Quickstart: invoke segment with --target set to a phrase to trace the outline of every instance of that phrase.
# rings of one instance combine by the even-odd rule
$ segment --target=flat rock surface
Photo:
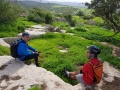
[[[11,56],[0,56],[0,90],[13,90],[13,88],[17,88],[14,90],[29,90],[27,89],[34,85],[38,85],[45,89],[42,90],[81,90],[81,84],[75,86],[69,85],[71,84],[66,83],[61,79],[57,76],[52,73],[41,67],[37,67],[33,64],[29,65],[24,64],[23,62],[18,60],[14,60]],[[45,86],[43,87],[41,86]]]

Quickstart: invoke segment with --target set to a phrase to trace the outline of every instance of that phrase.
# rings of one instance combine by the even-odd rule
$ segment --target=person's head
[[[87,52],[86,57],[90,59],[93,58],[97,58],[98,54],[102,53],[101,52],[101,50],[99,49],[100,48],[94,45],[91,46],[87,46],[87,50],[88,48]]]
[[[28,42],[29,38],[29,33],[27,32],[23,32],[22,35],[22,39],[26,42]]]

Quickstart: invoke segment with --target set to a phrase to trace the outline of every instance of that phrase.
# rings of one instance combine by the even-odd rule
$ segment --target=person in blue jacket
[[[38,57],[39,55],[38,51],[27,44],[27,43],[29,40],[29,33],[28,32],[24,32],[22,33],[22,37],[19,41],[18,39],[18,43],[19,43],[17,48],[17,52],[19,56],[18,59],[22,61],[25,61],[30,59],[34,59],[35,61],[36,66],[39,67],[38,61]]]

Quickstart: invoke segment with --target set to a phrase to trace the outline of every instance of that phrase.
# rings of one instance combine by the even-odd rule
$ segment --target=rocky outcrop
[[[0,90],[13,90],[13,88],[17,88],[14,90],[29,90],[27,89],[34,85],[39,85],[42,89],[43,90],[84,90],[84,88],[82,88],[81,84],[75,86],[69,85],[71,84],[66,83],[61,79],[57,76],[51,72],[50,72],[45,69],[41,67],[37,67],[33,64],[29,65],[24,64],[24,62],[18,60],[14,60],[12,57],[8,56],[0,56]]]

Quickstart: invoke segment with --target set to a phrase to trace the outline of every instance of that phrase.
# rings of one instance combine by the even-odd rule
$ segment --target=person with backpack
[[[27,43],[29,40],[29,33],[27,32],[23,32],[22,34],[22,38],[18,40],[18,44],[19,43],[17,47],[17,51],[18,57],[19,60],[24,61],[31,59],[34,59],[35,61],[36,66],[39,67],[38,58],[39,54],[37,50],[28,45]]]
[[[82,69],[77,71],[71,72],[67,71],[69,70],[64,69],[64,74],[68,77],[72,79],[76,80],[80,83],[82,83],[86,85],[94,85],[99,83],[102,77],[103,71],[103,65],[101,61],[97,58],[98,54],[102,53],[101,52],[99,48],[97,46],[93,45],[92,46],[88,46],[87,49],[88,49],[86,55],[86,57],[90,60],[88,62],[83,65]]]

